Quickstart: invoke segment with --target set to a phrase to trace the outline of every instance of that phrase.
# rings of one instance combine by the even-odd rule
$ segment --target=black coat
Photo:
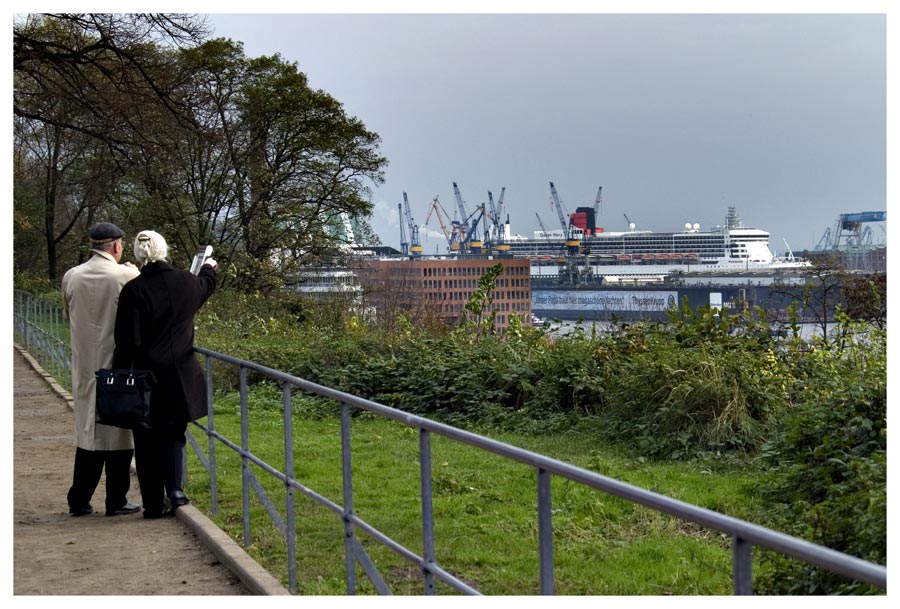
[[[119,296],[115,326],[115,367],[153,370],[157,383],[151,393],[151,422],[160,424],[193,421],[206,416],[206,382],[202,369],[193,352],[195,314],[216,288],[216,271],[209,266],[204,266],[196,276],[186,270],[176,269],[167,263],[161,261],[145,265],[141,270],[141,274],[124,285]]]

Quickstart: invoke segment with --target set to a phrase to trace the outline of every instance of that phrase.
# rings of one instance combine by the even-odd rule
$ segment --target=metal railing
[[[68,390],[71,390],[71,351],[68,326],[68,322],[63,319],[62,309],[58,304],[20,290],[14,290],[14,334],[26,350],[30,352],[59,383]]]
[[[887,586],[886,567],[860,559],[732,517],[658,494],[545,456],[349,394],[245,360],[198,347],[194,349],[205,357],[208,394],[207,424],[193,423],[208,436],[206,455],[190,432],[186,437],[209,475],[212,514],[218,511],[216,453],[217,443],[237,453],[242,463],[242,513],[244,545],[251,545],[250,492],[254,491],[287,544],[289,590],[297,593],[295,490],[340,516],[344,526],[347,595],[356,594],[356,563],[360,565],[380,595],[391,592],[358,539],[359,530],[420,568],[425,595],[434,594],[436,579],[467,595],[481,593],[441,567],[435,554],[431,439],[433,433],[532,467],[535,471],[540,594],[555,594],[551,479],[557,476],[727,535],[732,539],[732,582],[735,595],[753,594],[751,548],[759,546],[885,590]],[[407,548],[358,516],[354,510],[350,421],[352,408],[376,414],[418,430],[419,447],[422,547],[420,552]],[[343,498],[338,503],[305,486],[295,477],[293,460],[292,387],[340,403],[341,462]],[[283,471],[254,455],[249,448],[248,370],[279,382],[282,388],[284,458]],[[212,389],[214,360],[239,368],[241,445],[216,432]],[[40,346],[50,339],[34,339],[39,330],[28,315],[45,315],[45,310],[16,299],[16,332]],[[250,467],[251,463],[277,479],[286,487],[284,518],[270,499]]]

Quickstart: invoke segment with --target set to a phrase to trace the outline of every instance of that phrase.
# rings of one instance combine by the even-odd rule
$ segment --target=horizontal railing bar
[[[291,487],[297,490],[309,498],[339,515],[343,515],[343,508],[339,505],[312,490],[298,482],[296,479],[291,479],[288,483]]]
[[[819,545],[804,541],[773,530],[668,497],[526,450],[358,397],[264,366],[208,350],[201,347],[194,347],[198,352],[261,373],[309,392],[373,412],[415,428],[420,428],[555,474],[650,508],[751,542],[755,545],[776,551],[886,589],[887,583],[886,568]]]
[[[277,478],[283,483],[288,483],[288,477],[283,473],[273,467],[255,455],[248,451],[244,451],[241,447],[232,442],[215,431],[211,432],[201,424],[194,422],[195,425],[205,430],[207,434],[222,442],[225,446],[231,449],[241,457],[245,457],[250,461]]]
[[[345,517],[352,523],[368,533],[374,538],[381,542],[400,555],[406,558],[416,564],[421,564],[423,560],[419,555],[400,544],[379,531],[371,525],[364,521],[354,514],[350,514]]]
[[[249,453],[246,455],[248,459],[260,466],[283,482],[289,484],[294,488],[315,501],[338,514],[343,514],[343,508],[327,498],[304,486],[295,479],[288,480],[284,474],[273,468],[253,455]],[[210,432],[206,427],[199,423],[193,421],[193,424],[202,429],[209,435],[222,442],[224,445],[240,455],[244,454],[243,449],[222,436],[216,431]]]

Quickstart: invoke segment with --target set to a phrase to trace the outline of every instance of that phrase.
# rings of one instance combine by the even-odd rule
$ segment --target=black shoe
[[[143,518],[148,519],[156,519],[173,516],[174,514],[174,510],[170,508],[145,508],[143,514]]]
[[[180,490],[175,490],[169,498],[170,504],[173,510],[174,509],[190,503],[189,498]]]
[[[139,504],[129,503],[125,503],[125,504],[115,509],[106,509],[106,516],[110,516],[125,515],[135,513],[140,511],[141,507]]]
[[[74,517],[82,516],[93,513],[93,509],[91,505],[87,503],[87,505],[76,507],[69,507],[69,514]]]

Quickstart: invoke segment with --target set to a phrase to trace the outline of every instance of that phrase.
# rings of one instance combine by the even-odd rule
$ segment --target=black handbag
[[[128,369],[102,369],[95,372],[96,380],[96,422],[105,425],[128,429],[150,429],[150,402],[151,390],[156,381],[152,371]]]

